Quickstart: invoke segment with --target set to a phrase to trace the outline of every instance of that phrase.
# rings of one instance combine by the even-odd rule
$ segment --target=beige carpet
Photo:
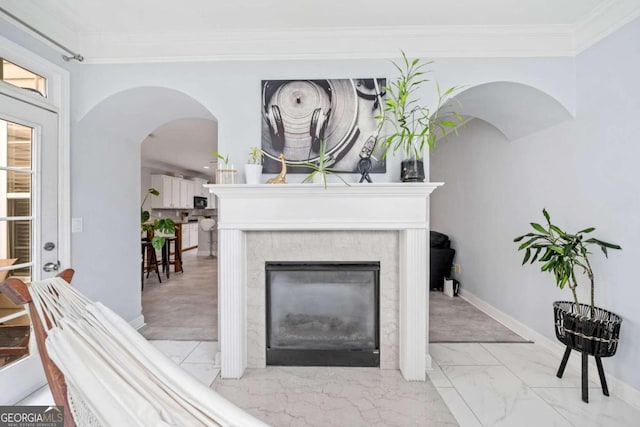
[[[431,291],[430,295],[429,330],[429,341],[443,343],[466,342],[492,342],[496,343],[521,342],[529,342],[517,334],[473,306],[460,297],[451,298],[438,291]]]
[[[217,326],[217,258],[198,257],[195,250],[183,253],[184,273],[176,273],[172,271],[169,280],[161,273],[162,283],[158,282],[157,276],[150,275],[144,282],[144,290],[142,294],[142,311],[146,324],[140,331],[147,339],[160,340],[178,340],[209,341],[217,340],[218,335]]]

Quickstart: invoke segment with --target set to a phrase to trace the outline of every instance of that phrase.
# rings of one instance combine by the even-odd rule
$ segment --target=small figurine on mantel
[[[275,177],[271,178],[267,180],[267,184],[286,184],[286,180],[287,168],[285,159],[284,154],[280,154],[279,157],[282,167],[281,172]]]

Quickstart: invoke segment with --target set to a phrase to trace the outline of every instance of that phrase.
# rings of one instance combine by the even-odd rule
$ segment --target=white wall
[[[513,141],[507,141],[501,133],[485,122],[474,120],[447,144],[441,144],[431,157],[431,180],[447,182],[445,186],[434,193],[431,206],[433,228],[450,235],[461,268],[460,281],[465,289],[548,337],[554,337],[551,302],[555,300],[570,299],[570,292],[557,290],[552,275],[539,272],[539,265],[521,267],[522,255],[512,241],[514,237],[529,231],[531,221],[544,222],[541,211],[546,206],[557,224],[573,231],[590,226],[597,227],[594,236],[622,245],[623,251],[613,251],[607,261],[598,249],[591,258],[597,281],[596,304],[616,312],[624,318],[618,355],[605,361],[605,369],[640,390],[640,371],[636,365],[640,348],[640,287],[636,282],[635,264],[640,257],[637,238],[640,234],[640,174],[638,166],[640,125],[640,43],[640,20],[636,20],[576,58],[576,119]],[[584,285],[579,296],[587,303],[588,289]]]

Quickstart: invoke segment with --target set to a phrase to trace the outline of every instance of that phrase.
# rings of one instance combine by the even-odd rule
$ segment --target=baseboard
[[[144,316],[141,313],[139,316],[130,321],[129,320],[129,324],[135,329],[138,330],[144,326],[145,326]]]
[[[426,354],[425,360],[426,364],[426,370],[429,371],[433,370],[432,359],[432,358],[430,354]]]
[[[560,362],[565,349],[563,345],[541,334],[486,302],[472,293],[461,288],[459,292],[459,296],[492,318],[525,338],[534,342],[542,346],[558,356]],[[610,392],[612,394],[639,410],[640,408],[640,391],[627,383],[607,373],[607,380]],[[579,371],[581,369],[579,357],[572,357],[568,364],[571,368]],[[596,369],[590,370],[590,379],[597,384],[600,384]]]

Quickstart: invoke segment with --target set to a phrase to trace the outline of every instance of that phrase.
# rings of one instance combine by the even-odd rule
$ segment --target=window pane
[[[31,220],[20,220],[18,221],[0,221],[0,236],[6,236],[3,247],[0,247],[0,260],[15,260],[12,265],[17,264],[27,263],[31,261]]]
[[[32,163],[32,151],[33,129],[27,126],[11,122],[0,120],[0,166],[19,168],[31,169]]]
[[[2,66],[0,70],[0,79],[15,86],[29,90],[37,93],[46,98],[46,79],[43,77],[15,64],[5,59],[2,59]]]
[[[11,198],[29,198],[31,190],[31,179],[32,175],[27,172],[20,172],[8,171],[7,174],[7,193],[18,193],[16,194],[9,194],[8,197]]]

